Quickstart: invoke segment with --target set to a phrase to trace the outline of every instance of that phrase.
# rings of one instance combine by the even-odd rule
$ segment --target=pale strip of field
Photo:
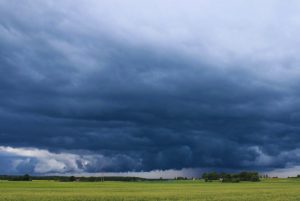
[[[97,201],[95,200],[104,201],[146,201],[169,200],[196,201],[200,200],[231,201],[266,201],[270,200],[275,201],[296,201],[300,200],[300,180],[292,179],[268,179],[261,182],[251,182],[229,183],[211,182],[205,183],[202,181],[173,181],[151,182],[64,182],[44,181],[22,182],[0,181],[0,201]]]

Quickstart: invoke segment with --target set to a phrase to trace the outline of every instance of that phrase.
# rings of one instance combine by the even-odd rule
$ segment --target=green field
[[[244,201],[266,201],[270,200],[275,201],[291,201],[300,200],[300,180],[288,179],[269,179],[258,182],[225,183],[215,182],[210,182],[206,183],[202,181],[172,181],[150,182],[72,182],[39,181],[25,182],[0,181],[0,201],[53,201],[58,200],[75,201],[92,201],[96,200],[121,201],[134,200],[134,201],[180,200],[190,201],[203,200],[213,200],[220,201],[225,200]]]

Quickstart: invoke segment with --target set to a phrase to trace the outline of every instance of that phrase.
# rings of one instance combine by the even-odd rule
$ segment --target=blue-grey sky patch
[[[92,174],[102,172],[142,172],[168,170],[193,170],[205,169],[281,171],[299,167],[299,125],[300,115],[299,70],[300,35],[299,11],[300,5],[298,1],[285,2],[277,0],[243,2],[235,0],[225,1],[218,0],[184,1],[140,1],[134,0],[120,1],[70,0],[56,1],[31,1],[1,0],[0,8],[0,173],[65,174]]]

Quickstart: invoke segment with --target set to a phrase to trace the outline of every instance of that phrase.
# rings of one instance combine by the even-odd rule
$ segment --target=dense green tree
[[[24,176],[23,174],[23,179],[21,180],[26,181],[31,181],[31,179],[29,174],[25,174]]]
[[[254,181],[252,182],[260,181],[259,178],[259,174],[256,172],[245,172],[246,171],[236,174],[231,174],[225,173],[223,172],[219,174],[215,172],[205,173],[202,174],[202,178],[207,182],[208,181],[216,180],[220,180],[223,182],[231,182],[248,181]]]
[[[70,176],[69,181],[74,182],[72,181],[76,181],[76,177],[72,176]]]

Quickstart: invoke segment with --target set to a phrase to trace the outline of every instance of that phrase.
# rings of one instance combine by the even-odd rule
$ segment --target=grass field
[[[117,201],[127,201],[131,200],[136,201],[178,200],[191,201],[202,200],[229,201],[266,201],[270,200],[275,201],[293,201],[300,200],[300,180],[284,179],[269,179],[261,182],[253,183],[249,182],[233,183],[225,183],[213,182],[205,183],[202,181],[173,181],[151,182],[73,182],[38,181],[24,182],[0,181],[0,201],[72,201],[94,201],[98,200]]]

